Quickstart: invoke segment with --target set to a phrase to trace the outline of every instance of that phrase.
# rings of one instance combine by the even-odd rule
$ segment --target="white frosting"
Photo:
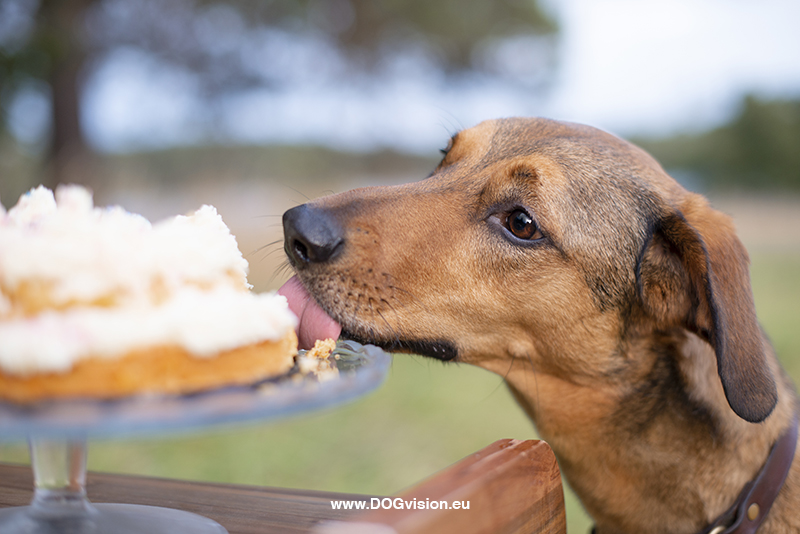
[[[174,217],[152,225],[142,216],[129,213],[117,206],[103,209],[93,207],[90,191],[78,186],[59,187],[55,198],[50,190],[40,186],[21,197],[18,203],[0,221],[0,285],[13,292],[25,280],[45,281],[52,284],[50,296],[55,304],[90,301],[111,294],[137,298],[147,293],[154,283],[162,284],[169,293],[189,282],[209,287],[232,275],[245,287],[248,266],[231,234],[214,207],[205,205],[191,215]]]
[[[26,375],[41,371],[68,371],[75,361],[87,356],[111,358],[122,356],[132,350],[154,346],[179,345],[197,357],[210,357],[221,351],[268,340],[280,341],[295,325],[296,319],[288,310],[286,299],[278,294],[255,294],[222,287],[209,292],[187,288],[159,306],[142,305],[113,308],[78,307],[60,312],[47,311],[34,317],[0,322],[0,368],[11,374]]]
[[[149,346],[178,345],[197,357],[209,357],[221,351],[267,340],[279,340],[297,324],[283,296],[272,294],[255,295],[246,290],[247,263],[215,208],[204,206],[191,215],[174,217],[152,225],[141,216],[125,212],[121,207],[94,208],[90,191],[78,186],[59,187],[55,194],[41,186],[22,196],[16,206],[0,215],[0,288],[12,292],[22,281],[50,282],[51,299],[56,303],[87,302],[111,294],[118,297],[113,308],[73,305],[62,311],[47,310],[33,317],[8,317],[0,322],[0,369],[20,376],[43,371],[67,371],[77,361],[88,356],[112,358]],[[0,318],[11,313],[13,302],[0,292]],[[154,300],[152,286],[157,283],[161,294]]]

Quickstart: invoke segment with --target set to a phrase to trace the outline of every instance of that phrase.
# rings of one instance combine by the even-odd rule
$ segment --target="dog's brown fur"
[[[773,443],[788,426],[796,404],[794,390],[757,323],[749,281],[747,253],[735,235],[731,220],[679,185],[644,151],[594,128],[539,119],[510,119],[487,122],[455,135],[443,161],[428,179],[407,185],[360,189],[324,198],[303,207],[302,218],[317,220],[341,239],[330,258],[293,260],[301,279],[323,308],[343,325],[347,335],[387,346],[406,346],[427,354],[474,364],[504,376],[514,395],[557,454],[562,471],[595,521],[598,533],[696,533],[728,508],[762,466]],[[800,462],[795,462],[785,485],[760,533],[800,532]],[[539,226],[532,240],[515,239],[506,226],[508,214],[521,207]],[[287,251],[296,244],[287,229]]]

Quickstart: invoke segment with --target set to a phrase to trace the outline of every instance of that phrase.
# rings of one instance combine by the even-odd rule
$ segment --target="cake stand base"
[[[220,525],[212,520],[195,514],[179,510],[151,506],[120,504],[90,504],[80,513],[51,517],[32,506],[19,507],[0,510],[0,531],[4,534],[171,534],[179,532],[190,532],[194,534],[227,534],[226,530]]]
[[[62,440],[30,439],[31,460],[34,476],[34,496],[29,506],[0,509],[0,533],[5,534],[166,534],[179,533],[208,534],[228,534],[222,526],[210,519],[184,511],[153,506],[120,504],[93,504],[87,499],[85,489],[87,448],[85,439]]]

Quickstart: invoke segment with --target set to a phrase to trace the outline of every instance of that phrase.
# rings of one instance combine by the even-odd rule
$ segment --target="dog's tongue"
[[[316,340],[330,338],[337,339],[341,332],[341,326],[322,310],[302,285],[297,276],[292,276],[277,292],[286,297],[291,311],[298,317],[299,323],[297,329],[298,343],[299,349],[309,349],[313,347]]]

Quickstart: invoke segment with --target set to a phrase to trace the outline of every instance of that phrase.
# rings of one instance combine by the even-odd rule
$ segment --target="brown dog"
[[[443,359],[471,363],[504,376],[515,397],[557,454],[562,471],[595,521],[598,533],[691,533],[708,529],[734,503],[745,485],[756,477],[776,441],[791,427],[797,403],[794,391],[757,322],[749,280],[748,257],[728,217],[710,208],[704,199],[683,189],[645,152],[620,139],[589,127],[538,119],[511,119],[487,122],[454,135],[442,161],[428,179],[407,185],[358,189],[293,208],[284,215],[285,247],[300,280],[322,309],[342,325],[346,337]],[[795,462],[759,533],[800,532],[800,462]],[[760,521],[770,503],[761,502],[747,510]]]

